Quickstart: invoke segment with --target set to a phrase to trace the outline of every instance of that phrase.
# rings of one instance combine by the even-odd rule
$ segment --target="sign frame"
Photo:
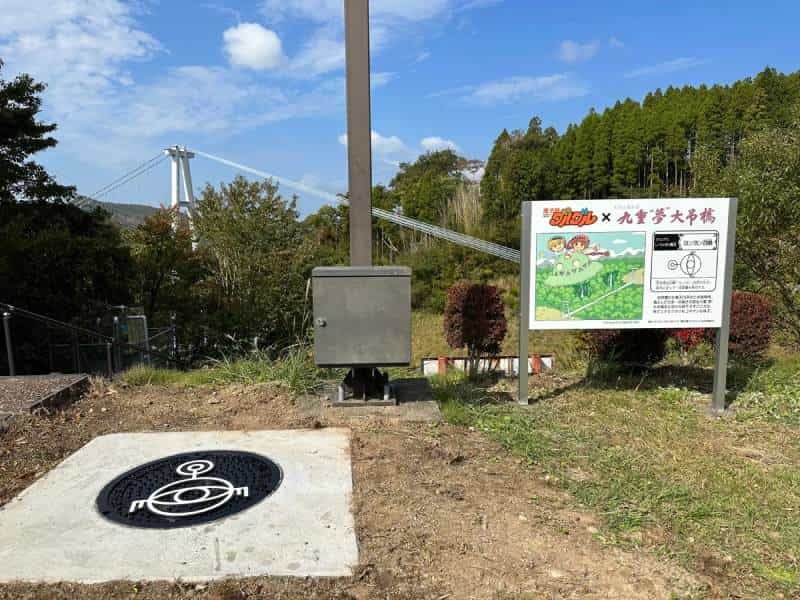
[[[721,280],[722,286],[722,311],[720,325],[716,330],[713,387],[711,409],[712,414],[723,414],[725,410],[728,352],[730,329],[730,316],[735,247],[736,222],[738,202],[736,197],[726,198],[728,204],[727,238],[723,260],[724,269]],[[529,333],[538,330],[530,326],[532,257],[531,248],[534,243],[532,218],[534,205],[540,201],[523,201],[521,210],[522,222],[520,273],[519,357],[529,357]],[[519,368],[518,400],[519,404],[529,404],[527,369]],[[665,325],[658,328],[670,329],[686,327],[684,325]],[[592,329],[591,327],[577,328],[572,329]],[[594,200],[585,200],[588,205]],[[567,326],[559,329],[571,329]]]

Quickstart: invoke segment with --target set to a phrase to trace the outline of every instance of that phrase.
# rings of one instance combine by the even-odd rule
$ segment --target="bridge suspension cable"
[[[91,199],[97,200],[123,186],[159,165],[167,158],[161,151],[160,153],[137,166],[98,190],[92,194],[86,197]],[[81,204],[79,200],[76,204]]]
[[[474,249],[516,263],[520,263],[520,251],[515,249],[447,229],[404,216],[391,211],[373,207],[372,212],[373,216],[413,230],[469,248]],[[346,199],[328,192],[320,190],[306,184],[279,177],[257,169],[204,152],[192,149],[195,154],[240,170],[268,179],[272,179],[281,185],[316,196],[332,203],[342,203],[347,205]]]

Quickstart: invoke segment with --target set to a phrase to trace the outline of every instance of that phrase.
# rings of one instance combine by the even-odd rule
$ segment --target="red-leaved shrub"
[[[675,340],[682,351],[687,351],[704,341],[708,340],[708,330],[700,328],[687,328],[685,329],[679,329],[671,330],[670,336]]]
[[[494,286],[460,281],[449,288],[444,313],[444,331],[447,343],[452,348],[466,348],[470,357],[475,358],[481,355],[498,353],[502,342],[507,332],[507,322],[505,316],[505,307],[499,289]]]
[[[772,332],[772,304],[765,296],[756,293],[743,291],[735,291],[732,296],[731,317],[731,326],[729,348],[730,354],[737,358],[757,358],[762,357],[770,344]]]

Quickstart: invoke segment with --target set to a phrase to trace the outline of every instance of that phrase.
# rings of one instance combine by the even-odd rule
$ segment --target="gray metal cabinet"
[[[408,366],[411,361],[411,314],[410,293],[411,271],[408,267],[317,267],[312,272],[313,290],[315,363],[320,367],[353,367]]]

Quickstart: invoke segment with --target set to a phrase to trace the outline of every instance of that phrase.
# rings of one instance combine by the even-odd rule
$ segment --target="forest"
[[[725,85],[656,89],[639,101],[627,98],[600,112],[591,109],[580,123],[572,124],[561,134],[552,127],[543,128],[543,119],[533,116],[526,130],[503,130],[494,142],[481,183],[474,183],[463,174],[470,161],[448,150],[424,155],[412,163],[404,164],[388,186],[375,187],[374,203],[383,208],[401,210],[404,214],[513,247],[519,248],[521,202],[525,200],[703,196],[739,196],[736,288],[765,293],[775,300],[777,314],[793,338],[800,341],[800,269],[795,258],[800,246],[800,72],[786,74],[767,68],[754,76]],[[441,312],[447,287],[461,278],[501,284],[511,307],[516,307],[516,265],[428,239],[376,221],[375,253],[381,261],[405,263],[414,269],[413,298],[416,307]],[[346,215],[326,206],[308,220],[334,257],[342,261],[346,255]]]
[[[735,288],[768,294],[787,335],[800,342],[800,273],[797,259],[800,243],[800,72],[784,74],[769,67],[752,77],[724,85],[657,89],[639,101],[627,98],[600,112],[594,110],[561,133],[534,115],[525,130],[503,130],[496,138],[480,182],[466,175],[477,163],[450,150],[425,153],[413,162],[402,164],[390,183],[374,187],[373,205],[509,246],[519,247],[521,201],[542,199],[737,195],[740,200]],[[67,320],[90,322],[102,306],[141,305],[154,322],[165,323],[174,311],[185,331],[217,331],[220,338],[252,339],[271,347],[304,337],[309,327],[306,282],[313,265],[347,264],[348,214],[345,206],[325,206],[301,220],[293,198],[286,198],[272,182],[252,183],[242,179],[201,191],[195,223],[198,248],[195,253],[186,227],[172,228],[169,212],[159,211],[131,230],[119,230],[103,211],[83,212],[71,203],[76,190],[57,184],[30,156],[57,143],[50,134],[56,127],[38,122],[42,85],[23,75],[10,82],[0,81],[0,100],[18,110],[0,142],[0,211],[0,287],[3,301]],[[404,264],[413,268],[412,301],[415,309],[442,312],[448,287],[464,279],[499,285],[511,310],[517,307],[517,265],[375,220],[373,252],[376,262]],[[634,285],[610,297],[626,315],[626,297],[638,291]],[[602,287],[578,290],[578,295],[603,296]],[[49,271],[44,287],[37,270],[26,267],[32,263]],[[574,288],[563,288],[559,293],[575,294]],[[591,307],[579,316],[590,318]]]

